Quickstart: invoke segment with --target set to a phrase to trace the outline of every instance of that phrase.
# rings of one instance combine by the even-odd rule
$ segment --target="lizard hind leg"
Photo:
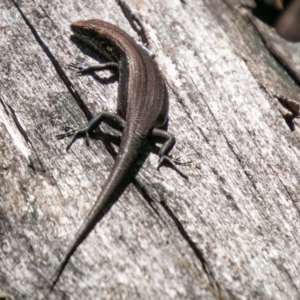
[[[166,162],[171,165],[173,169],[174,169],[183,177],[187,179],[188,179],[188,176],[181,171],[177,166],[178,165],[186,165],[190,163],[190,161],[188,162],[182,162],[178,159],[174,158],[168,154],[171,150],[175,144],[176,141],[174,136],[164,130],[156,128],[155,127],[152,131],[152,136],[164,139],[165,141],[160,149],[159,154],[158,152],[159,158],[159,160],[157,168],[158,170],[164,162]]]

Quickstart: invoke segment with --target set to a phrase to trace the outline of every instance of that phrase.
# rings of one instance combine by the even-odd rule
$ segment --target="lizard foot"
[[[188,176],[182,172],[182,171],[177,168],[177,165],[181,165],[185,166],[191,163],[191,161],[185,162],[180,161],[180,159],[178,158],[174,158],[170,156],[166,155],[162,155],[159,159],[159,160],[157,168],[158,170],[164,162],[166,162],[170,164],[181,176],[187,179],[188,179]]]
[[[83,127],[85,128],[80,129],[77,127],[70,127],[66,126],[65,128],[65,132],[57,135],[56,136],[57,139],[62,139],[66,137],[73,136],[71,141],[68,145],[66,149],[68,151],[74,142],[80,137],[85,136],[86,144],[88,147],[89,145],[89,132],[88,134],[89,128],[87,127]]]

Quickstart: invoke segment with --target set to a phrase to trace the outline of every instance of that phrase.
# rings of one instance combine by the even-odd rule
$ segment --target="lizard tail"
[[[119,191],[126,180],[129,176],[129,174],[143,145],[144,140],[137,135],[122,140],[118,153],[111,172],[102,189],[94,205],[90,211],[84,222],[81,226],[75,237],[69,246],[54,274],[51,279],[50,291],[52,291],[59,279],[69,260],[78,247],[86,238],[103,216],[108,204],[117,200],[120,195]]]

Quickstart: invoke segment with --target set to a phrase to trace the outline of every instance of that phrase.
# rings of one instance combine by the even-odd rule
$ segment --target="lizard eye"
[[[84,29],[83,34],[85,35],[89,35],[89,30],[88,29]]]

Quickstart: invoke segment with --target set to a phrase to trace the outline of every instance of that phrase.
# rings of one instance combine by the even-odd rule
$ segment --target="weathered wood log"
[[[1,182],[0,193],[0,296],[16,299],[296,299],[299,295],[299,237],[300,151],[298,119],[299,109],[299,44],[292,44],[280,38],[274,29],[264,24],[251,14],[252,1],[196,1],[126,1],[134,16],[125,13],[120,6],[120,1],[21,1],[5,0],[0,3],[1,14],[0,105]],[[70,42],[69,24],[75,20],[97,18],[116,24],[138,39],[128,20],[135,17],[141,20],[149,45],[166,80],[170,97],[169,131],[177,137],[177,143],[172,154],[192,163],[184,168],[188,181],[170,168],[164,166],[157,172],[157,147],[149,146],[137,163],[138,173],[124,193],[75,253],[53,291],[49,294],[49,281],[63,254],[94,202],[111,169],[114,154],[118,149],[114,138],[107,136],[100,140],[92,140],[89,149],[81,139],[66,153],[67,140],[59,141],[54,137],[67,125],[82,125],[99,111],[116,112],[117,82],[104,85],[87,76],[78,78],[66,65],[73,62],[95,62],[93,53]],[[105,125],[103,131],[115,136],[121,135]]]

